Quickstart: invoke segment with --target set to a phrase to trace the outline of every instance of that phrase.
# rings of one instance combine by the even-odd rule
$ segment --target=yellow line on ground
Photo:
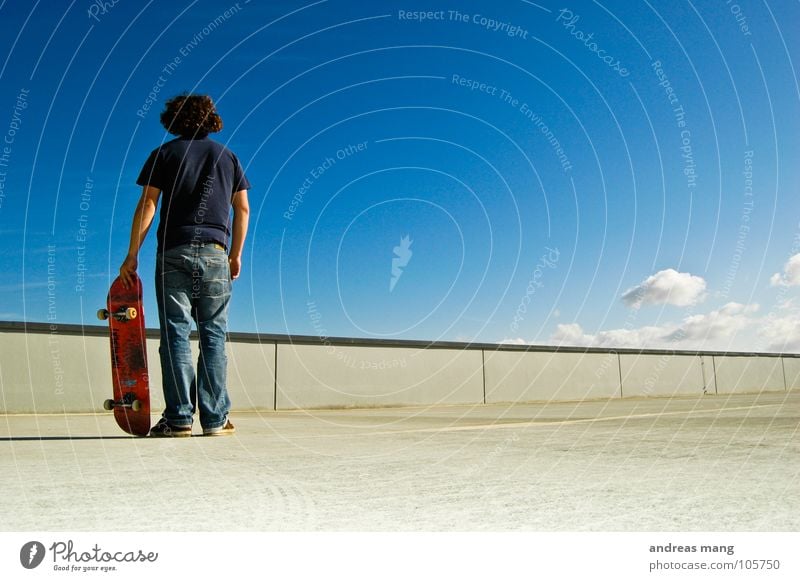
[[[423,428],[403,430],[369,431],[349,432],[345,434],[324,434],[281,436],[288,440],[339,437],[413,434],[414,433],[434,433],[464,431],[506,429],[534,427],[548,427],[622,420],[631,420],[680,415],[694,415],[755,409],[760,408],[779,407],[784,404],[763,404],[757,405],[707,409],[699,409],[650,413],[634,415],[623,415],[581,419],[548,421],[544,420],[518,421],[510,421],[499,423],[458,426],[451,426],[439,428]]]
[[[765,404],[754,406],[744,406],[728,408],[719,408],[704,410],[686,410],[670,412],[662,412],[632,415],[624,415],[593,418],[585,418],[573,420],[549,421],[534,420],[529,421],[463,426],[456,426],[441,428],[429,428],[409,431],[430,432],[453,431],[460,431],[480,429],[501,429],[534,426],[557,426],[620,420],[627,420],[689,414],[696,414],[733,411],[780,406],[782,404]]]

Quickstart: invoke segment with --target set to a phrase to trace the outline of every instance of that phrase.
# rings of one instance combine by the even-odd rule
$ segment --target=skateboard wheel
[[[107,320],[109,315],[108,311],[105,309],[99,309],[96,314],[97,314],[97,318],[100,320]]]
[[[137,412],[141,410],[142,409],[142,405],[141,401],[137,400],[134,400],[131,405],[131,409],[135,412]]]
[[[105,410],[111,411],[114,407],[114,401],[110,399],[108,399],[104,401],[103,406]]]
[[[130,307],[125,310],[125,315],[126,319],[131,320],[136,318],[138,313],[137,312],[136,308],[132,307]]]

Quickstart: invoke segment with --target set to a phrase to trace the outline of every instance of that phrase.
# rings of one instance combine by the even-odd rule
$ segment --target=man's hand
[[[234,280],[239,277],[241,270],[241,257],[235,257],[229,256],[228,260],[229,260],[230,271],[231,279]]]
[[[133,286],[138,265],[138,257],[135,255],[128,255],[120,268],[120,278],[121,276],[125,288],[129,288]]]

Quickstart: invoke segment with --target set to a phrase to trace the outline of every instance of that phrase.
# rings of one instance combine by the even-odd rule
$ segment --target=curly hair
[[[206,95],[181,94],[170,99],[166,102],[164,111],[160,115],[161,124],[166,128],[169,133],[183,137],[194,138],[201,138],[211,133],[220,131],[223,126],[222,120],[217,113],[212,99]]]

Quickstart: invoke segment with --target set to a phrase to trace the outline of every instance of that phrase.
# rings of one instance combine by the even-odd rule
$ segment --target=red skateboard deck
[[[115,419],[121,429],[130,434],[140,436],[148,435],[150,428],[150,402],[146,347],[146,336],[142,298],[142,282],[135,274],[135,283],[129,288],[125,288],[121,279],[117,277],[111,285],[107,299],[107,308],[98,310],[98,318],[109,321],[111,350],[111,360],[113,387],[113,399],[104,401],[104,409],[113,410]]]

